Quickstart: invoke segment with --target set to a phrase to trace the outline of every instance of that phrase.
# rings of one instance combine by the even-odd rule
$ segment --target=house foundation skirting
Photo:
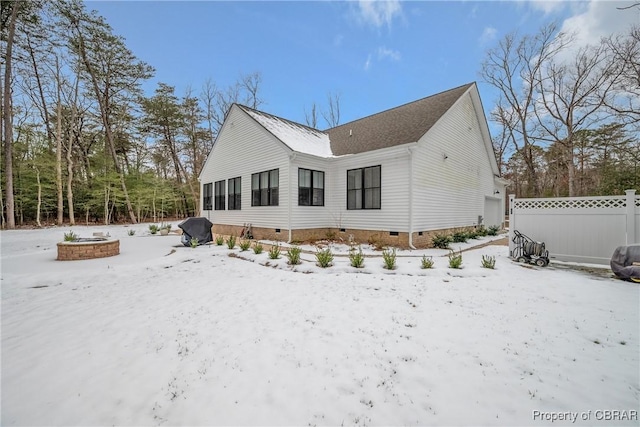
[[[314,228],[310,229],[296,229],[291,232],[291,243],[303,243],[321,240],[335,240],[347,244],[351,243],[358,244],[370,244],[379,248],[388,247],[409,248],[409,233],[376,230],[343,229],[333,228]],[[432,240],[436,234],[444,234],[449,235],[459,229],[471,229],[475,227],[455,227],[457,228],[414,232],[412,242],[414,247],[423,249],[433,247]],[[285,242],[289,240],[289,229],[284,229],[252,227],[253,238],[259,240],[271,240]],[[244,226],[220,224],[214,224],[211,231],[215,234],[240,236]]]

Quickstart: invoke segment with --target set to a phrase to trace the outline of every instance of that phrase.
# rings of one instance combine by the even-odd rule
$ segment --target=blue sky
[[[480,80],[479,71],[485,52],[511,31],[534,32],[542,25],[554,20],[560,23],[563,29],[577,31],[585,43],[640,21],[640,12],[616,10],[616,6],[629,5],[630,1],[523,1],[284,1],[87,1],[87,8],[97,10],[125,40],[135,55],[156,68],[156,76],[145,84],[145,92],[150,96],[159,81],[174,86],[179,96],[189,87],[197,94],[206,80],[211,78],[221,88],[233,84],[241,74],[260,72],[262,76],[262,110],[304,124],[304,112],[315,101],[319,108],[326,108],[328,93],[340,94],[341,124],[473,81],[477,80],[486,114],[491,110],[496,93]],[[325,128],[321,119],[318,127]]]

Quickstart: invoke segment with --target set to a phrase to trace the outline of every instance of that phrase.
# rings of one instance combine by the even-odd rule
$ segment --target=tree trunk
[[[57,57],[56,58],[56,64],[57,72],[56,70],[57,82],[57,104],[56,115],[57,113],[56,126],[57,131],[56,140],[56,178],[57,200],[57,225],[63,225],[63,213],[64,209],[63,202],[62,164],[62,115],[60,73],[59,74],[60,69]]]
[[[109,195],[110,189],[108,185],[109,184],[105,184],[104,201],[104,225],[109,225]]]
[[[75,225],[74,205],[73,200],[73,189],[72,185],[73,177],[73,168],[72,153],[73,139],[72,132],[70,132],[69,139],[69,144],[67,148],[67,195],[68,211],[69,221],[70,225]]]
[[[53,133],[50,122],[50,117],[47,104],[45,99],[43,86],[34,50],[28,33],[27,35],[27,45],[34,72],[34,75],[38,90],[38,94],[42,107],[41,113],[47,133],[47,140],[49,144],[49,149],[52,149]],[[56,56],[57,84],[60,87],[60,79],[59,72],[58,57]]]
[[[104,95],[100,90],[95,72],[87,56],[84,43],[84,39],[82,35],[77,22],[73,22],[78,32],[79,46],[79,51],[83,64],[84,64],[91,79],[95,95],[98,101],[102,121],[104,128],[107,147],[111,155],[114,162],[114,167],[116,172],[119,176],[129,216],[132,223],[138,223],[129,197],[123,172],[115,149],[115,145],[108,112],[108,95],[109,89],[108,82]]]
[[[35,172],[36,170],[37,188],[37,206],[36,219],[36,223],[38,227],[41,227],[41,214],[42,192],[42,187],[40,177],[40,172],[38,168],[34,166]]]
[[[6,215],[7,213],[6,224],[8,229],[15,229],[15,207],[13,177],[13,127],[13,118],[11,89],[12,67],[12,53],[18,10],[23,4],[17,0],[12,6],[12,9],[7,32],[5,62],[5,68],[3,94],[3,119],[5,143],[5,180],[6,184],[5,191]]]
[[[574,155],[572,147],[567,147],[567,158],[568,180],[568,185],[569,197],[576,197],[575,190],[575,172],[574,159]]]

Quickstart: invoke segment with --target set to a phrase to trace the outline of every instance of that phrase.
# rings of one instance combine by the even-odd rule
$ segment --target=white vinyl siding
[[[353,156],[347,156],[333,159],[333,164],[331,176],[327,176],[327,186],[332,193],[325,197],[325,202],[334,221],[331,227],[353,229],[391,231],[407,232],[409,227],[408,220],[408,214],[409,192],[407,171],[409,163],[408,153],[406,147],[394,147],[360,154]],[[347,171],[379,165],[381,174],[380,203],[380,209],[347,209]]]
[[[255,227],[290,229],[335,228],[405,232],[415,232],[476,225],[479,217],[491,212],[492,222],[498,216],[495,199],[505,197],[495,193],[498,183],[494,175],[497,169],[491,148],[479,98],[476,91],[467,91],[418,142],[362,153],[337,157],[320,157],[305,153],[292,151],[239,107],[232,107],[200,176],[201,185],[239,177],[246,184],[242,186],[241,210],[206,211],[202,213],[216,224],[242,225],[250,222]],[[380,165],[379,209],[347,209],[347,171],[366,168]],[[299,168],[324,173],[324,206],[299,205]],[[278,206],[252,206],[253,175],[278,170]]]
[[[334,189],[331,181],[334,173],[332,167],[334,159],[330,158],[322,158],[305,154],[297,153],[291,165],[291,183],[293,191],[291,193],[292,229],[302,229],[336,227],[332,214],[327,204],[330,197]],[[324,206],[302,206],[298,204],[299,168],[315,171],[320,171],[324,172]],[[284,204],[284,195],[280,202]]]
[[[289,150],[278,140],[238,107],[233,106],[208,158],[200,178],[201,184],[240,177],[248,185],[242,185],[241,202],[242,210],[204,211],[202,215],[207,217],[215,224],[242,225],[249,222],[255,227],[288,229],[288,206],[286,193],[289,183]],[[251,182],[252,174],[271,170],[279,170],[279,206],[251,206]]]
[[[413,230],[418,231],[452,228],[477,224],[478,216],[483,216],[485,212],[485,196],[492,196],[494,192],[494,175],[471,96],[468,92],[421,138],[415,151],[412,168],[414,181]]]

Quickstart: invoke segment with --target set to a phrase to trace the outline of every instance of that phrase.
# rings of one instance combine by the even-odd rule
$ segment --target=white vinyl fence
[[[635,195],[635,190],[627,190],[625,196],[580,197],[564,198],[528,198],[516,199],[514,195],[509,195],[509,248],[512,255],[515,248],[513,240],[515,229],[537,242],[544,242],[551,260],[598,264],[609,264],[611,256],[616,248],[623,245],[640,244],[640,196]]]

